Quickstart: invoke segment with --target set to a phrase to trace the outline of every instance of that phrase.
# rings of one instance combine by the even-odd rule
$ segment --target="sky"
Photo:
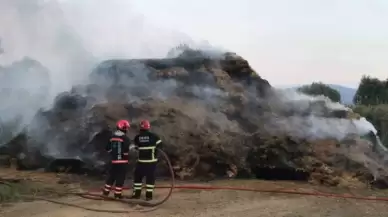
[[[135,9],[145,17],[158,25],[182,31],[195,38],[201,38],[229,49],[233,50],[247,59],[259,74],[270,81],[274,85],[289,85],[319,81],[356,87],[362,75],[366,74],[383,79],[388,78],[388,1],[384,0],[243,0],[197,0],[193,1],[171,0],[139,0],[133,2]]]
[[[37,25],[39,28],[47,28],[47,34],[53,32],[52,24],[53,20],[66,20],[79,34],[85,48],[102,57],[128,58],[139,57],[154,57],[164,55],[171,46],[185,40],[206,41],[213,45],[231,50],[248,60],[257,73],[275,86],[286,86],[310,83],[316,81],[353,87],[357,87],[362,75],[368,75],[385,80],[388,76],[388,0],[237,0],[88,0],[57,0],[66,4],[63,14],[64,18],[58,18],[58,10],[47,9],[46,13],[40,17],[46,24]],[[12,33],[16,25],[7,21],[10,27],[3,30],[3,37],[8,38],[8,47],[21,47],[25,39],[16,33]],[[43,53],[35,48],[34,52]],[[39,45],[48,39],[42,39]]]

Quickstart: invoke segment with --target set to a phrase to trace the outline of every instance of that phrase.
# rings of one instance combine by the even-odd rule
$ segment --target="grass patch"
[[[55,190],[52,188],[50,188],[44,185],[44,183],[28,182],[24,181],[20,181],[18,182],[6,182],[6,184],[2,184],[0,181],[0,204],[5,203],[9,203],[21,201],[32,201],[31,196],[46,196],[50,195],[52,196],[55,194],[51,191]],[[25,197],[25,196],[29,196],[30,197]]]

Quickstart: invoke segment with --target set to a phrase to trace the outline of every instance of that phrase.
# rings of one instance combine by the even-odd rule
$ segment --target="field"
[[[369,216],[374,217],[387,216],[388,209],[387,202],[381,201],[369,201],[309,196],[284,194],[262,193],[223,190],[213,191],[187,190],[175,190],[170,200],[151,212],[139,212],[135,209],[144,210],[144,208],[111,201],[100,201],[85,199],[77,196],[61,197],[49,192],[53,190],[60,191],[72,189],[95,189],[101,186],[102,181],[68,174],[58,174],[38,172],[23,172],[6,169],[0,169],[0,176],[4,179],[24,179],[23,184],[15,184],[13,193],[14,197],[5,198],[1,207],[0,216],[5,217],[64,217],[68,216],[77,217],[92,217],[129,216],[133,217],[150,216],[210,216],[224,216],[297,217],[362,217]],[[307,183],[291,182],[280,182],[256,180],[224,180],[211,182],[199,183],[203,185],[252,187],[262,189],[284,189],[311,192],[315,191],[357,195],[373,195],[382,197],[388,194],[388,192],[363,189],[356,189],[330,188],[319,186],[314,186]],[[132,212],[124,214],[95,212],[85,210],[78,208],[38,200],[26,201],[16,192],[32,195],[42,196],[64,202],[91,208],[117,210],[127,210]],[[167,189],[156,189],[156,200],[167,194]],[[0,193],[4,195],[5,186],[3,186]],[[159,184],[167,184],[164,180]],[[127,190],[126,194],[131,193]]]

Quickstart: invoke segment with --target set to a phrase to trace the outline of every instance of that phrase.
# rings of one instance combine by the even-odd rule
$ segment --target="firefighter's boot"
[[[110,190],[106,189],[103,189],[102,194],[102,195],[107,197],[108,195],[109,197]]]
[[[140,199],[141,194],[141,190],[134,190],[132,195],[131,198],[132,199]]]
[[[109,197],[109,193],[111,192],[103,190],[102,195],[107,197],[108,195]]]
[[[151,191],[147,191],[146,194],[146,201],[149,201],[153,199],[153,192]]]
[[[111,190],[111,185],[108,185],[106,183],[102,192],[102,195],[107,197],[107,195],[108,197]]]
[[[123,198],[122,194],[116,194],[115,192],[114,197],[116,199],[122,199]]]

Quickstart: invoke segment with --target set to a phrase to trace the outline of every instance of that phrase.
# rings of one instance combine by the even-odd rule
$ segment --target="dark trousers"
[[[146,182],[146,198],[148,199],[152,199],[153,195],[154,186],[156,177],[155,176],[155,171],[157,163],[156,162],[150,163],[142,163],[138,162],[135,169],[134,174],[133,193],[133,197],[136,198],[140,198],[141,194],[142,186],[142,181],[145,176]]]
[[[111,163],[109,171],[109,175],[105,183],[105,187],[103,193],[107,196],[112,189],[112,186],[115,185],[114,191],[114,195],[117,196],[121,196],[122,194],[123,186],[125,181],[128,163],[123,163],[115,164]]]

